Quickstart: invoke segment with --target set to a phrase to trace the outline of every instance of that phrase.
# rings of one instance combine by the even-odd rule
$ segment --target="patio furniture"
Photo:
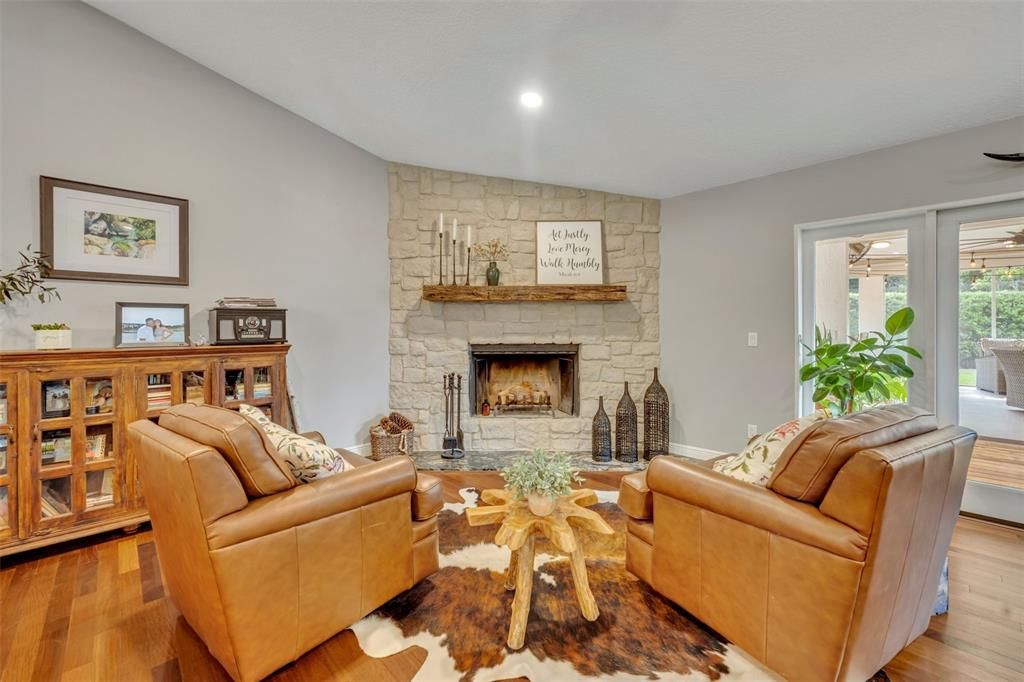
[[[1000,395],[1006,393],[1006,384],[1005,375],[1000,363],[993,353],[994,348],[1024,348],[1024,341],[1018,339],[1000,338],[986,338],[980,339],[980,346],[983,352],[982,356],[976,359],[976,388]]]
[[[1024,347],[1016,348],[1003,348],[993,347],[992,351],[998,359],[1004,371],[1006,382],[1006,402],[1008,406],[1024,409]]]
[[[976,367],[976,388],[1000,395],[1006,393],[1006,385],[1005,376],[1001,366],[998,360],[995,356],[990,354],[975,359]]]

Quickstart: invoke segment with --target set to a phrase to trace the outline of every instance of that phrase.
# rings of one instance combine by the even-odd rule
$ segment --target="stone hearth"
[[[659,274],[660,204],[658,200],[393,164],[389,170],[390,206],[389,233],[390,279],[390,406],[416,422],[418,449],[439,450],[444,428],[441,376],[450,371],[464,375],[462,423],[467,449],[494,450],[541,447],[570,451],[590,451],[590,424],[602,394],[612,419],[625,380],[630,382],[631,395],[638,405],[660,359],[658,278]],[[438,282],[436,220],[439,213],[474,227],[474,241],[502,238],[509,244],[510,260],[500,264],[503,284],[535,284],[535,220],[603,220],[606,283],[627,285],[627,301],[612,303],[565,302],[543,303],[440,303],[421,299],[422,285]],[[471,344],[578,344],[578,414],[477,417],[469,398]],[[486,263],[472,262],[471,283],[483,284]]]

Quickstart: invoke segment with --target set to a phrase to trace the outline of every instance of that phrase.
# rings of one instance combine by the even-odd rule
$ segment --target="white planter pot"
[[[554,511],[556,504],[556,497],[544,496],[532,493],[527,496],[528,506],[531,512],[537,516],[543,517],[548,516]]]
[[[64,330],[35,330],[35,346],[37,350],[71,349],[72,345],[72,330],[68,329]]]

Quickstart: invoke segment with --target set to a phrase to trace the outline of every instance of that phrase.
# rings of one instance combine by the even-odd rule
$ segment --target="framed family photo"
[[[138,303],[116,302],[115,347],[180,346],[189,344],[189,304]]]
[[[537,272],[537,285],[561,285],[604,284],[603,243],[603,222],[599,220],[583,221],[538,221],[536,234]]]
[[[97,281],[182,285],[188,285],[188,200],[49,177],[40,176],[41,249],[51,260],[50,278]]]

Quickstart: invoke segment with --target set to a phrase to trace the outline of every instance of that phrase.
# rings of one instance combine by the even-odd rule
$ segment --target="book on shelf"
[[[89,507],[108,505],[113,503],[113,494],[89,493],[86,497],[86,506]]]
[[[253,383],[253,398],[256,399],[270,397],[272,394],[272,384],[268,382]]]
[[[70,508],[67,502],[61,499],[55,494],[51,488],[43,486],[40,500],[45,516],[55,516],[70,513]]]
[[[151,384],[147,390],[147,404],[150,409],[170,407],[172,403],[172,394],[170,384]]]
[[[71,437],[59,437],[51,439],[44,439],[40,446],[40,456],[42,464],[46,465],[69,462],[71,454]]]
[[[86,459],[100,459],[106,457],[106,434],[95,434],[87,436],[86,441]]]

